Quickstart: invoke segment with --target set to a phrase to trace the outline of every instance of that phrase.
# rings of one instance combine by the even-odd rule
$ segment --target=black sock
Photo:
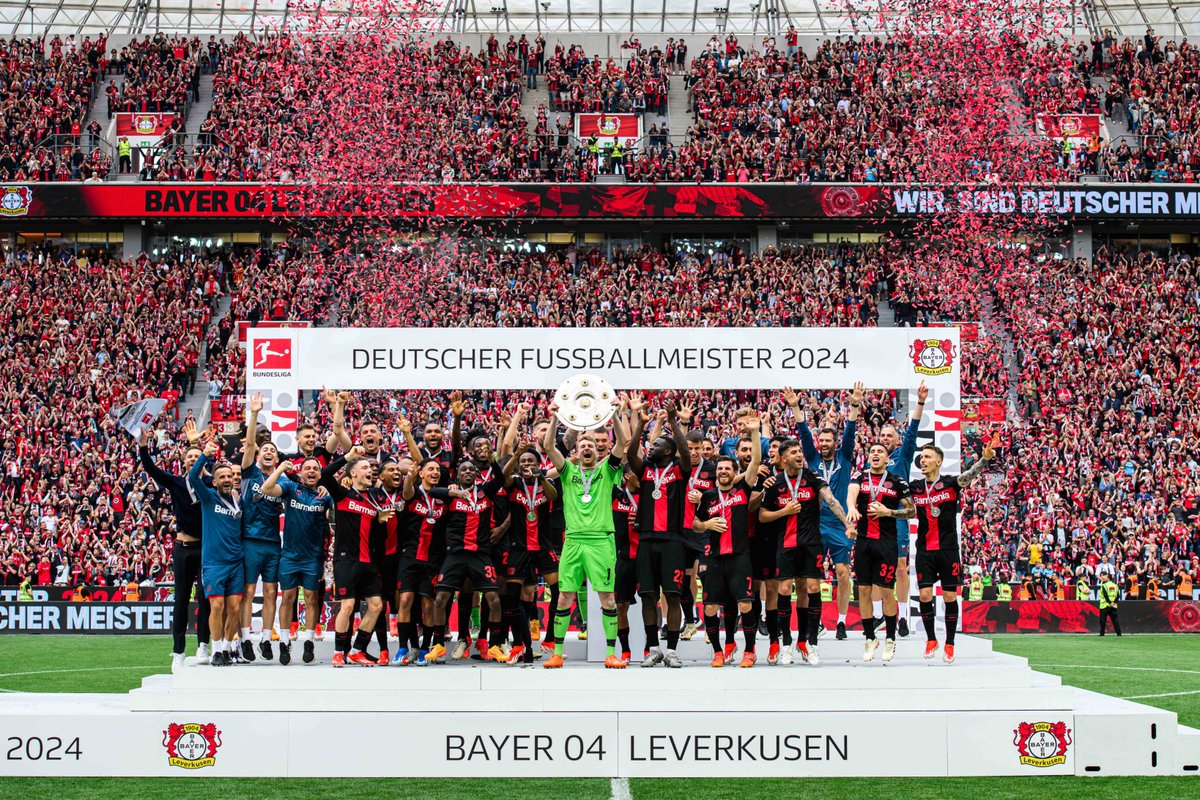
[[[780,633],[779,628],[779,617],[778,610],[766,609],[766,620],[769,639],[772,645],[778,642]]]
[[[737,629],[739,616],[737,603],[730,603],[723,606],[722,611],[726,643],[734,642]]]
[[[526,618],[529,622],[536,621],[541,625],[541,620],[539,610],[536,602],[531,600],[532,601],[520,601],[525,612]]]
[[[756,620],[763,620],[763,601],[757,596],[755,596],[752,602],[752,611]]]
[[[351,636],[349,632],[335,632],[335,647],[336,651],[340,652],[344,655],[348,655],[350,650]]]
[[[955,641],[955,634],[959,616],[959,603],[957,599],[954,601],[945,603],[946,639],[946,644],[954,645]]]
[[[680,630],[677,629],[673,630],[668,628],[666,636],[667,642],[667,650],[676,650],[680,634]]]
[[[559,594],[559,585],[556,583],[551,585],[550,590],[550,598],[549,602],[550,616],[545,633],[544,641],[548,643],[555,643],[556,637],[553,615],[557,614]]]
[[[369,646],[372,634],[372,631],[365,631],[360,628],[356,633],[353,640],[353,648],[357,650],[365,652]]]
[[[408,622],[397,622],[398,643],[397,648],[405,648],[411,646],[411,641],[415,639],[415,624],[410,621]]]
[[[647,650],[660,646],[659,637],[657,624],[650,624],[645,626],[646,641],[645,646]]]
[[[779,594],[778,598],[777,613],[779,621],[778,627],[784,645],[792,645],[792,595]]]
[[[897,614],[889,615],[885,615],[885,633],[886,639],[895,640],[898,618]]]
[[[426,650],[430,649],[435,639],[439,634],[439,630],[429,626],[425,626],[422,633],[419,649]],[[444,642],[444,635],[443,635],[438,643]]]
[[[622,654],[631,652],[631,647],[629,639],[630,633],[630,629],[627,627],[618,629],[618,638],[620,642]]]
[[[920,613],[928,641],[936,641],[935,618],[935,601],[919,601]]]
[[[694,593],[692,587],[693,581],[693,577],[685,574],[685,585],[680,599],[683,613],[683,619],[685,624],[695,624],[696,620]]]
[[[721,627],[720,622],[716,614],[710,614],[706,613],[704,617],[705,628],[712,646],[715,654],[719,654],[723,652],[721,644]]]
[[[472,608],[472,603],[471,594],[464,592],[459,592],[457,604],[457,617],[458,639],[462,641],[470,642],[471,638],[471,624],[470,620]]]
[[[863,616],[862,621],[865,637],[868,640],[873,640],[876,638],[875,633],[876,624],[873,616]]]
[[[741,624],[745,640],[744,652],[751,653],[755,652],[755,638],[757,633],[758,623],[758,618],[753,609],[751,611],[741,614]]]
[[[611,618],[615,619],[617,616],[617,612],[616,608],[607,608],[601,607],[602,615],[607,618]],[[606,636],[606,643],[607,647],[616,649],[616,639],[608,639]]]
[[[380,651],[388,650],[388,623],[387,616],[385,613],[382,619],[377,621],[374,633],[379,644]]]
[[[820,592],[808,592],[808,644],[814,647],[817,643],[821,620],[822,612],[822,600]]]

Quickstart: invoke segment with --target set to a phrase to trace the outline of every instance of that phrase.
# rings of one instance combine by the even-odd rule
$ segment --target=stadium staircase
[[[189,410],[197,421],[197,426],[201,428],[207,425],[210,415],[210,404],[208,396],[210,384],[207,366],[208,349],[207,344],[202,350],[200,357],[196,389],[187,399],[180,404],[180,419],[186,419]],[[220,321],[231,312],[231,296],[227,294],[221,297],[216,310],[210,323],[210,330],[215,330]]]

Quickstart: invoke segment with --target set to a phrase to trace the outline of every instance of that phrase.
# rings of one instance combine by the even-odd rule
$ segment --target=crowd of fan
[[[881,295],[891,292],[897,308],[906,283],[905,253],[872,246],[807,247],[750,254],[731,249],[703,257],[653,249],[528,253],[469,247],[432,258],[427,244],[387,254],[395,269],[381,270],[372,256],[261,249],[244,257],[225,255],[120,261],[92,252],[75,258],[46,251],[18,251],[5,260],[0,377],[5,407],[0,564],[11,582],[44,558],[96,583],[161,579],[170,559],[170,524],[154,488],[133,465],[131,441],[105,412],[134,398],[188,392],[203,342],[216,398],[244,395],[244,360],[235,325],[267,319],[337,320],[341,326],[408,326],[875,325]],[[1016,349],[1018,421],[1005,434],[1001,465],[988,490],[972,493],[964,511],[964,560],[997,581],[1032,576],[1041,591],[1110,566],[1143,582],[1200,566],[1197,512],[1200,507],[1200,393],[1194,378],[1200,366],[1200,275],[1191,259],[1100,249],[1092,262],[1044,260],[1016,251],[994,277],[986,312],[965,293],[938,305],[916,296],[905,321],[923,323],[984,317],[986,336],[964,346],[964,393],[1006,397],[1013,382],[1001,350],[1006,334]],[[789,431],[794,423],[773,392],[692,392],[697,424],[715,438],[729,435],[733,409],[756,404],[773,432]],[[379,420],[397,445],[396,416],[445,420],[445,398],[436,392],[358,392],[348,418]],[[466,426],[493,432],[519,398],[547,405],[547,395],[474,393]],[[860,435],[864,445],[899,406],[895,391],[871,396]],[[810,421],[841,426],[847,409],[837,392],[810,395]],[[207,323],[221,293],[233,295],[233,311],[218,326]],[[431,280],[412,282],[407,263],[422,264]],[[166,446],[161,456],[170,464],[177,448]]]
[[[0,571],[6,582],[16,583],[45,559],[57,577],[61,567],[73,581],[106,584],[165,580],[169,571],[173,521],[154,484],[135,466],[136,445],[108,412],[146,396],[164,397],[173,404],[192,388],[203,340],[219,292],[210,267],[190,260],[117,259],[95,249],[72,254],[48,248],[7,251],[0,273],[0,491]],[[175,407],[165,415],[167,435],[175,429]],[[172,464],[174,447],[162,454]]]
[[[111,160],[99,150],[90,147],[87,153],[82,148],[82,127],[88,115],[93,87],[103,67],[106,37],[102,35],[97,39],[86,38],[79,44],[72,35],[65,41],[58,37],[0,39],[0,180],[23,181],[58,181],[83,180],[107,174]]]
[[[170,112],[185,116],[189,102],[199,99],[200,58],[203,48],[198,37],[169,36],[158,32],[153,38],[146,36],[141,42],[134,40],[111,58],[108,68],[120,74],[123,79],[120,87],[113,79],[105,89],[108,119],[118,112]]]

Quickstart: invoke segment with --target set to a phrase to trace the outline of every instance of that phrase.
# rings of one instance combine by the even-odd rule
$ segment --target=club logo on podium
[[[1043,722],[1029,723],[1020,723],[1018,728],[1014,730],[1013,744],[1018,748],[1020,755],[1020,764],[1043,768],[1065,764],[1067,751],[1071,741],[1071,729],[1066,727],[1066,723],[1061,721],[1056,723]]]
[[[213,723],[203,724],[193,723],[179,724],[171,723],[163,733],[163,745],[167,751],[169,765],[189,770],[212,766],[215,764],[215,756],[221,744],[221,733]]]

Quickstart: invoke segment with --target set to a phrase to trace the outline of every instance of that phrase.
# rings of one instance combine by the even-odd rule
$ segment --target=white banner
[[[142,430],[153,422],[165,409],[167,401],[160,398],[147,398],[114,410],[119,426],[135,437],[140,436]]]
[[[255,328],[248,330],[247,391],[264,393],[266,414],[279,447],[292,450],[300,391],[327,386],[350,390],[424,389],[431,390],[555,389],[569,376],[585,372],[598,374],[619,389],[688,389],[705,390],[772,389],[788,385],[798,389],[848,388],[859,379],[872,389],[910,389],[925,380],[931,391],[922,428],[953,436],[955,443],[947,448],[948,437],[933,436],[947,450],[946,471],[957,467],[961,369],[960,330],[956,328],[825,328]]]
[[[248,389],[314,389],[326,385],[349,389],[553,389],[569,376],[583,372],[599,374],[616,387],[632,389],[761,389],[790,385],[799,389],[847,388],[857,379],[876,389],[914,386],[922,380],[944,388],[957,387],[959,376],[959,330],[952,328],[900,329],[860,328],[560,328],[254,329],[249,330]]]

